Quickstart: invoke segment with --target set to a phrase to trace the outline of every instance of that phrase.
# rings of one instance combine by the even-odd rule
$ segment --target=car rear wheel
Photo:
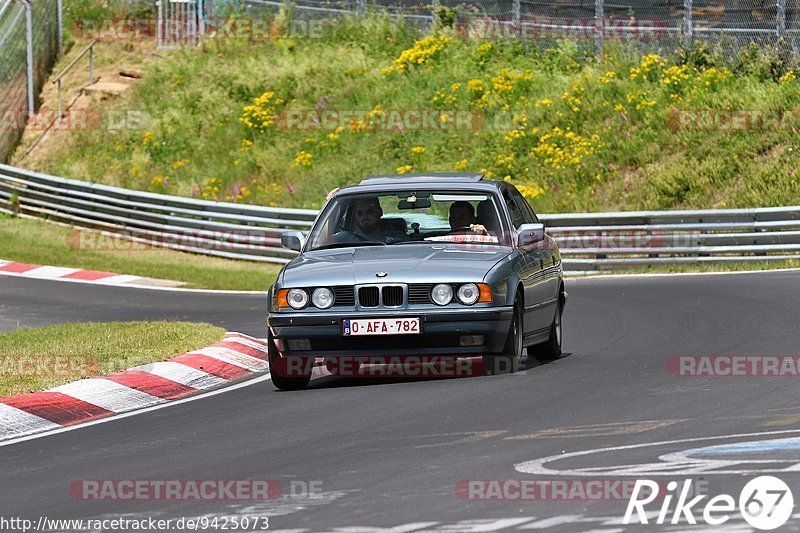
[[[535,357],[540,360],[554,360],[559,358],[562,353],[562,315],[563,313],[562,300],[558,298],[554,318],[550,328],[550,333],[548,341],[528,348],[528,354]]]
[[[508,373],[512,373],[518,370],[522,366],[523,350],[523,333],[522,326],[523,320],[521,303],[518,299],[515,303],[511,326],[504,346],[502,354],[483,356],[485,371],[485,375]]]
[[[268,331],[268,341],[269,363],[271,379],[274,385],[277,389],[287,391],[304,389],[310,381],[311,377],[311,371],[298,376],[288,376],[287,363],[286,358],[281,357],[273,340]]]

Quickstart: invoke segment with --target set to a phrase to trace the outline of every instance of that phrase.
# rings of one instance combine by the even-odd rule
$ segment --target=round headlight
[[[453,294],[452,288],[446,284],[438,284],[432,289],[431,296],[432,301],[436,304],[442,306],[449,304],[452,300]]]
[[[296,288],[290,290],[287,295],[287,299],[290,306],[295,309],[301,309],[307,306],[309,299],[308,294],[305,290]]]
[[[471,305],[475,303],[478,299],[480,295],[479,289],[476,284],[472,283],[468,283],[460,286],[457,292],[457,297],[459,301],[463,304],[467,305]]]
[[[330,289],[326,288],[318,288],[313,291],[312,297],[312,301],[315,306],[320,309],[326,309],[332,306],[334,302],[334,294]]]

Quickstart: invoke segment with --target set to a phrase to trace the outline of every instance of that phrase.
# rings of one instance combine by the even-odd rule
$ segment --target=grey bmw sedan
[[[317,357],[332,365],[346,358],[358,364],[381,361],[380,357],[402,358],[427,356],[442,360],[479,357],[487,374],[516,370],[527,353],[540,359],[557,358],[561,353],[561,317],[566,299],[559,249],[522,195],[511,183],[486,179],[480,174],[427,174],[371,177],[336,192],[328,200],[309,232],[289,231],[282,234],[282,245],[300,253],[281,270],[268,295],[268,342],[272,380],[277,389],[302,389],[308,384]]]

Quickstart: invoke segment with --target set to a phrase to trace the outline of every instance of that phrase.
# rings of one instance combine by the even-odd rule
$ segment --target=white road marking
[[[77,425],[62,427],[44,432],[11,439],[4,441],[0,441],[0,447],[3,447],[19,443],[37,439],[60,433],[77,430],[86,427],[111,422],[125,418],[181,404],[200,400],[242,388],[258,384],[271,379],[271,375],[267,374],[253,378],[231,386],[201,394],[191,396],[177,400],[158,404],[134,411],[113,416],[99,419]]]
[[[41,279],[57,278],[71,274],[80,271],[80,269],[74,268],[57,267],[47,266],[43,266],[24,272],[24,277],[36,278]]]
[[[46,430],[59,428],[62,426],[35,415],[8,405],[0,403],[0,438],[11,435],[23,435]]]
[[[207,347],[202,349],[190,352],[189,355],[194,354],[199,354],[214,358],[221,361],[235,365],[253,372],[260,372],[268,370],[268,362],[224,347]]]
[[[463,533],[486,533],[498,531],[525,523],[535,519],[535,517],[522,517],[520,518],[486,519],[467,520],[461,521],[455,524],[443,525],[436,528],[432,531],[440,532]]]
[[[177,362],[169,361],[151,363],[135,367],[131,370],[139,370],[200,390],[223,384],[229,381]]]
[[[104,285],[112,285],[123,284],[135,281],[141,279],[141,276],[123,275],[115,275],[106,278],[102,278],[94,281],[93,283]]]
[[[110,411],[119,413],[164,402],[165,400],[106,379],[90,378],[49,389],[52,392],[60,392]]]
[[[715,440],[794,434],[800,433],[800,429],[775,431],[693,438],[663,441],[648,443],[600,448],[549,456],[544,458],[519,463],[513,466],[518,472],[539,475],[576,476],[596,476],[600,473],[627,476],[637,476],[641,472],[636,468],[640,468],[648,475],[690,475],[700,472],[704,474],[751,474],[753,469],[716,471],[695,465],[700,461],[694,461],[690,464],[672,465],[674,469],[670,468],[670,462],[659,463],[662,471],[660,472],[653,468],[654,463],[630,464],[607,467],[569,469],[561,470],[550,468],[544,465],[552,462],[595,454],[652,447],[675,444],[699,442]],[[759,473],[793,471],[782,469],[768,469],[758,468]],[[752,463],[755,461],[732,461],[736,463]],[[702,465],[709,465],[706,461]]]

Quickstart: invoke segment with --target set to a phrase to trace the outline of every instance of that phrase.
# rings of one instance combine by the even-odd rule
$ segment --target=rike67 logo
[[[773,530],[785,524],[791,516],[794,502],[791,490],[782,480],[772,476],[760,476],[749,481],[738,495],[738,506],[733,496],[725,494],[718,495],[701,504],[709,496],[701,495],[690,499],[692,480],[685,480],[679,492],[677,482],[672,481],[666,485],[666,494],[658,494],[663,485],[651,480],[637,480],[623,520],[623,524],[648,524],[648,516],[652,517],[653,513],[648,514],[645,510],[645,506],[660,498],[661,506],[655,524],[679,524],[684,517],[688,524],[697,524],[695,513],[702,513],[702,522],[714,526],[719,526],[729,521],[737,510],[750,526],[759,530]],[[674,509],[670,508],[677,495],[677,500]],[[636,519],[632,516],[636,512]]]

